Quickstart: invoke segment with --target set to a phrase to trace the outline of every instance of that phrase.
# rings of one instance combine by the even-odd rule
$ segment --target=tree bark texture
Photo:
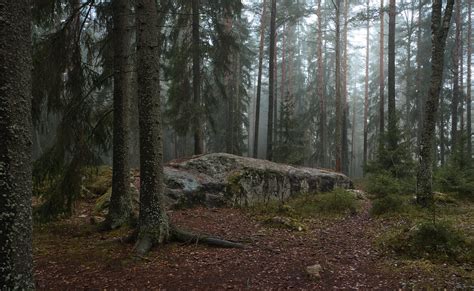
[[[10,290],[34,289],[32,262],[32,221],[31,208],[32,180],[31,157],[32,145],[31,92],[31,71],[32,67],[31,52],[31,22],[30,1],[19,1],[5,0],[0,5],[0,166],[0,285],[2,289]]]
[[[269,88],[268,111],[267,139],[267,154],[266,152],[267,160],[273,160],[273,118],[274,86],[275,81],[274,79],[275,63],[273,58],[276,48],[276,0],[272,0],[270,24],[270,38],[269,61]]]
[[[138,89],[139,111],[140,151],[140,171],[141,175],[140,186],[140,210],[139,215],[138,238],[136,249],[138,253],[146,253],[153,245],[165,242],[169,237],[169,220],[164,209],[163,180],[163,156],[162,127],[160,106],[159,65],[159,33],[158,21],[159,17],[156,2],[152,0],[137,0],[136,5],[137,45],[137,67],[139,68],[137,78],[139,84]]]
[[[389,23],[388,46],[388,131],[387,135],[388,139],[388,146],[391,151],[396,150],[397,146],[397,123],[395,97],[395,36],[396,14],[396,0],[390,0],[389,5]]]
[[[266,10],[266,0],[263,0],[262,6],[262,11],[260,29],[259,55],[258,64],[257,90],[256,97],[255,125],[254,134],[253,155],[254,159],[258,157],[258,145],[259,137],[260,115],[261,92],[262,78],[263,65],[264,43],[265,22]]]
[[[343,132],[342,128],[343,124],[342,108],[341,85],[341,71],[340,48],[340,4],[341,0],[337,0],[335,6],[336,13],[335,22],[336,31],[335,38],[335,77],[335,83],[336,105],[336,131],[335,137],[336,159],[336,165],[335,170],[338,172],[342,172],[342,136]]]
[[[432,31],[432,72],[429,90],[429,94],[426,102],[424,120],[424,125],[420,149],[420,163],[417,175],[417,202],[423,206],[427,206],[432,203],[433,198],[432,187],[433,159],[434,155],[435,133],[436,120],[439,106],[439,98],[442,82],[444,63],[444,57],[446,41],[454,5],[454,0],[448,0],[446,6],[444,16],[442,12],[442,0],[432,0],[432,19],[431,23]]]
[[[467,155],[469,159],[472,159],[472,127],[471,106],[472,98],[471,94],[472,81],[471,70],[472,42],[472,1],[468,1],[468,15],[467,50],[467,80],[466,85],[467,83],[466,110],[466,119],[467,141]]]
[[[319,100],[320,110],[319,132],[320,138],[320,153],[321,151],[320,166],[323,167],[327,167],[327,150],[326,144],[327,140],[326,135],[326,117],[324,81],[324,72],[323,49],[323,36],[322,19],[321,4],[322,0],[319,0],[317,9],[318,27],[317,50],[317,92]]]
[[[130,167],[129,163],[130,125],[131,76],[132,72],[131,57],[132,52],[131,47],[132,33],[131,29],[132,23],[130,18],[132,12],[130,1],[124,0],[116,0],[112,2],[113,16],[114,77],[114,91],[113,110],[114,114],[113,135],[113,162],[112,191],[108,215],[106,221],[107,227],[112,229],[120,226],[130,220],[132,212],[131,196],[130,191]]]
[[[367,25],[366,48],[365,72],[365,82],[364,105],[364,116],[363,149],[363,163],[364,167],[367,163],[368,151],[368,117],[369,95],[369,68],[370,34],[370,21],[371,20],[367,19]],[[370,4],[369,0],[367,0],[367,15],[369,15],[370,9]]]
[[[384,96],[385,81],[384,74],[384,28],[385,24],[384,19],[385,9],[384,4],[384,0],[381,0],[380,13],[380,34],[379,65],[379,87],[380,91],[379,95],[379,136],[383,137],[385,128],[385,118],[384,114],[385,110],[384,109],[385,105]],[[383,148],[383,142],[382,138],[380,140],[380,147]]]
[[[200,93],[201,80],[200,77],[201,73],[200,68],[200,60],[201,56],[200,49],[200,27],[199,0],[192,0],[192,25],[193,63],[192,67],[193,73],[193,92],[195,116],[194,129],[194,154],[197,155],[202,154],[204,150],[202,120],[202,116],[203,112],[202,107],[202,99]]]
[[[349,174],[349,148],[348,133],[349,115],[348,92],[347,88],[348,68],[348,29],[348,23],[349,21],[348,16],[349,0],[344,0],[344,20],[343,31],[344,45],[343,52],[344,50],[342,69],[343,70],[342,79],[343,108],[342,133],[342,172],[347,175]]]
[[[453,92],[451,106],[451,152],[453,155],[457,148],[458,142],[458,120],[460,95],[459,80],[459,66],[461,38],[461,26],[460,15],[461,11],[460,6],[460,1],[456,1],[455,7],[456,11],[455,22],[456,26],[455,35],[455,42],[453,54]]]

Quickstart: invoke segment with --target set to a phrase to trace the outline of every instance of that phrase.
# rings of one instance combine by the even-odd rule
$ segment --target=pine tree
[[[32,129],[31,112],[31,70],[32,64],[31,53],[31,14],[29,1],[3,1],[0,7],[0,67],[0,210],[0,286],[6,290],[22,290],[34,289],[32,251],[32,227],[31,204],[32,187],[31,156],[31,133]]]
[[[275,86],[274,87],[275,77],[274,73],[275,69],[275,65],[274,56],[276,48],[276,12],[277,14],[276,5],[276,0],[272,0],[271,4],[270,29],[270,38],[269,61],[269,87],[268,110],[267,137],[267,160],[272,160],[273,158],[273,114]]]
[[[131,77],[131,53],[132,32],[130,28],[132,24],[130,20],[131,8],[129,1],[123,0],[117,0],[112,2],[113,15],[114,71],[114,116],[113,139],[113,163],[112,192],[110,201],[109,210],[106,221],[106,227],[113,229],[129,221],[132,211],[130,188],[130,168],[129,163],[130,157],[129,153],[130,135],[130,117]]]
[[[153,245],[165,243],[169,238],[170,234],[169,220],[164,208],[163,179],[163,154],[162,129],[159,90],[159,47],[158,43],[159,29],[158,23],[159,19],[158,11],[155,0],[137,0],[135,8],[137,32],[137,54],[138,80],[139,117],[140,139],[140,203],[138,233],[138,239],[135,250],[140,254],[146,253]]]
[[[449,30],[454,3],[454,0],[447,0],[444,16],[442,12],[442,0],[432,0],[432,14],[431,18],[432,26],[432,72],[430,84],[429,95],[426,104],[425,117],[423,122],[424,126],[420,149],[420,163],[417,176],[417,202],[423,206],[427,206],[431,204],[433,199],[432,186],[432,181],[434,149],[434,144],[436,120],[439,106],[439,98],[443,76],[444,62],[444,55],[447,35]]]

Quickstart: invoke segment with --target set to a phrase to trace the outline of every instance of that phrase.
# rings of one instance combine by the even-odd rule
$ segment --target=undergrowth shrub
[[[337,188],[331,192],[319,194],[317,198],[316,205],[315,204],[317,211],[324,213],[331,213],[338,214],[350,212],[351,213],[355,213],[357,209],[358,203],[355,195],[349,192],[342,189]]]
[[[396,235],[388,240],[388,247],[392,249],[396,254],[415,259],[425,258],[427,259],[448,261],[453,260],[461,262],[464,261],[471,261],[474,257],[474,244],[467,240],[465,236],[450,225],[446,223],[442,223],[424,222],[410,229]]]
[[[385,196],[378,198],[373,201],[371,210],[370,211],[371,214],[376,216],[385,214],[390,213],[398,213],[403,211],[404,209],[404,202],[402,198],[398,195],[397,195],[390,194]]]
[[[465,168],[461,167],[454,162],[449,162],[442,167],[438,168],[434,176],[435,188],[442,192],[455,193],[459,195],[460,197],[469,199],[474,200],[474,169],[466,167]]]
[[[300,219],[306,218],[322,214],[339,214],[352,213],[356,212],[359,205],[359,203],[355,195],[342,189],[336,189],[331,192],[311,194],[302,194],[292,198],[285,202],[271,202],[264,204],[259,204],[251,207],[251,211],[265,220],[270,216],[282,216]]]

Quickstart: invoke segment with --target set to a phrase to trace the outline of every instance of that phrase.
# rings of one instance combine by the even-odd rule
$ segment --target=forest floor
[[[404,217],[372,218],[369,213],[370,201],[362,201],[359,211],[338,216],[330,215],[312,217],[304,220],[305,230],[300,231],[279,227],[266,223],[249,210],[225,208],[216,209],[196,208],[169,212],[174,223],[187,229],[245,243],[247,247],[243,249],[229,249],[208,247],[204,245],[171,243],[155,248],[144,258],[133,258],[133,245],[119,242],[128,230],[99,233],[90,221],[94,204],[92,200],[82,202],[74,217],[49,224],[34,225],[34,255],[36,284],[38,290],[51,289],[55,290],[70,289],[182,289],[187,290],[256,289],[348,289],[443,288],[452,289],[462,287],[469,289],[474,288],[473,264],[449,263],[402,259],[381,247],[379,242],[386,233],[406,222]],[[316,264],[321,266],[320,277],[308,276],[306,267]],[[468,205],[461,215],[470,218],[474,217],[474,205]]]

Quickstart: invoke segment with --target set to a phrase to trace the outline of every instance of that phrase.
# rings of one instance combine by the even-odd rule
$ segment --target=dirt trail
[[[370,288],[397,288],[399,280],[392,274],[383,271],[380,254],[373,246],[374,228],[374,224],[369,214],[370,202],[366,201],[363,205],[362,211],[356,215],[344,217],[340,222],[333,223],[327,227],[315,230],[314,235],[318,238],[316,248],[318,252],[318,256],[324,261],[325,271],[322,278],[321,283],[324,288],[359,288],[363,289]]]
[[[147,259],[137,261],[130,258],[133,246],[116,242],[117,233],[100,234],[88,227],[88,216],[83,214],[81,220],[77,218],[42,230],[35,230],[35,260],[37,285],[38,289],[100,288],[149,288],[198,290],[209,289],[284,289],[291,288],[304,289],[357,288],[399,288],[399,281],[393,274],[381,271],[379,254],[374,250],[372,243],[374,223],[368,215],[369,202],[364,202],[363,210],[358,214],[337,219],[316,219],[308,223],[310,230],[302,232],[270,227],[258,221],[253,217],[238,209],[216,209],[198,208],[172,212],[171,216],[174,222],[188,229],[236,240],[242,240],[249,246],[244,249],[219,249],[198,245],[187,245],[169,244],[152,250]],[[306,267],[315,264],[322,265],[321,279],[312,279],[306,273]]]

